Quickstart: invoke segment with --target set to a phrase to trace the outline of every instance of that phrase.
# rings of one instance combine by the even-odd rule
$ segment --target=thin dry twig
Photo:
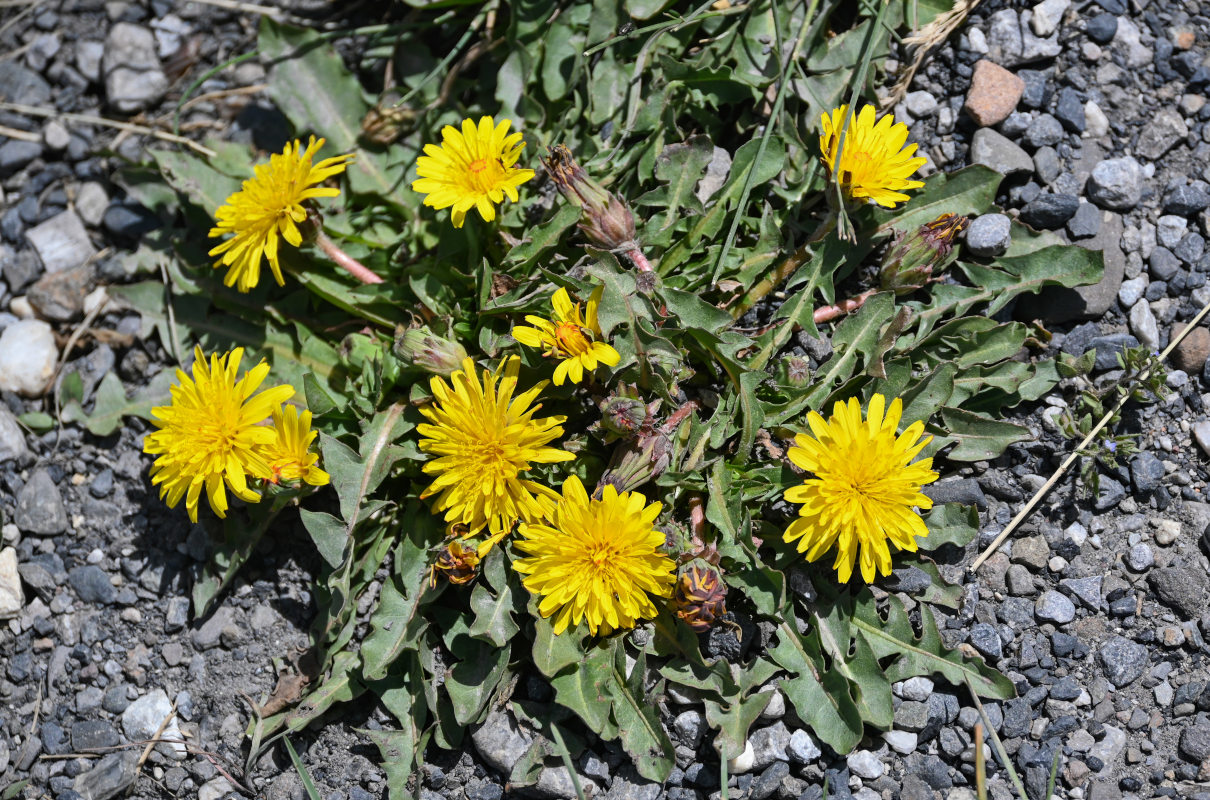
[[[259,93],[267,88],[267,84],[262,83],[245,86],[213,91],[193,97],[180,107],[180,111],[186,110],[198,104],[231,96],[236,96]]]
[[[274,7],[243,2],[236,0],[195,0],[202,4],[244,13],[265,15],[274,18],[275,20],[307,25],[312,24],[307,20]]]
[[[1074,464],[1100,432],[1123,407],[1130,398],[1130,394],[1126,392],[1119,400],[1099,421],[1047,481],[1030,499],[1026,504],[992,542],[968,568],[973,574],[991,555],[1029,516],[1042,500]],[[1171,340],[1169,344],[1158,356],[1158,362],[1163,363],[1180,343],[1210,314],[1210,303],[1207,303],[1183,330]],[[1137,380],[1141,382],[1151,375],[1151,366],[1139,373]]]
[[[0,136],[4,136],[8,138],[21,140],[29,142],[37,142],[41,141],[41,135],[35,132],[26,131],[14,128],[4,125],[0,125]]]
[[[903,42],[912,51],[913,61],[909,66],[901,71],[898,80],[881,104],[884,111],[894,106],[902,100],[916,73],[923,64],[929,52],[939,44],[943,42],[962,25],[972,10],[980,4],[981,0],[955,0],[954,6],[948,11],[937,16],[927,25],[905,38]]]
[[[136,774],[141,770],[144,764],[165,730],[176,714],[176,701],[174,700],[168,713],[162,721],[152,737],[144,749],[136,765]],[[166,740],[170,742],[175,742],[178,740]]]
[[[88,125],[99,125],[133,133],[146,135],[185,146],[210,159],[216,155],[215,151],[189,139],[149,127],[91,115],[64,112],[35,106],[5,102],[0,102],[0,110],[31,116],[46,118],[56,118]]]

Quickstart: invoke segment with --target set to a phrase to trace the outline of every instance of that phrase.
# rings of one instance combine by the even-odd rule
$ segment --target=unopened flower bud
[[[406,362],[435,374],[447,377],[462,368],[462,361],[467,358],[467,351],[456,341],[439,336],[426,326],[397,331],[394,347],[395,354]]]
[[[609,466],[600,482],[600,486],[611,485],[620,493],[636,489],[661,474],[669,465],[671,453],[671,443],[669,438],[664,432],[656,432],[646,436],[642,436],[636,441],[623,444],[614,453]]]
[[[451,583],[457,585],[465,584],[474,579],[480,559],[473,547],[464,547],[460,541],[455,540],[448,543],[438,556],[432,567],[430,575],[430,586],[435,586],[438,572],[442,575]]]
[[[391,144],[402,136],[414,129],[418,113],[411,108],[380,104],[370,109],[363,118],[361,125],[361,137],[366,142],[382,146]]]
[[[799,388],[805,387],[809,383],[811,376],[810,365],[806,358],[799,356],[790,356],[778,364],[778,373],[783,385]]]
[[[898,230],[883,260],[880,272],[881,287],[886,290],[893,290],[898,294],[907,294],[924,286],[932,277],[945,269],[956,257],[953,246],[956,239],[968,226],[969,218],[947,212],[935,220],[924,224],[910,234]]]
[[[601,425],[607,432],[624,437],[632,437],[637,435],[648,416],[647,405],[640,399],[622,396],[611,396],[604,399],[600,405],[602,414]]]
[[[698,563],[694,563],[680,573],[674,592],[674,600],[677,616],[683,620],[695,631],[700,633],[708,630],[715,621],[727,613],[725,603],[727,588],[719,571],[715,568]]]
[[[634,218],[626,204],[616,196],[588,177],[583,169],[575,160],[570,150],[562,144],[548,150],[548,157],[542,160],[546,170],[563,196],[583,211],[578,226],[593,244],[612,251],[630,251],[638,248]]]

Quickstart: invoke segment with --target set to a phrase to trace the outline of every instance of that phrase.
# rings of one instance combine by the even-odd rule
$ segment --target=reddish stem
[[[652,272],[653,269],[649,262],[639,248],[635,248],[624,253],[624,254],[639,271],[644,272]]]
[[[813,316],[814,324],[820,324],[831,321],[841,316],[852,313],[861,308],[864,304],[877,290],[871,289],[853,298],[846,299],[834,305],[825,306],[815,309]]]
[[[382,278],[346,253],[327,237],[321,229],[316,236],[315,242],[332,261],[347,271],[364,284],[379,284],[383,282]]]

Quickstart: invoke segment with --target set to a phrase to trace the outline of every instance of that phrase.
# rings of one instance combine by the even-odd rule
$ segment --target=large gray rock
[[[156,747],[163,753],[177,760],[184,760],[187,754],[186,747],[171,702],[163,689],[157,688],[130,704],[122,714],[121,721],[123,731],[128,739],[134,742],[141,742],[153,738],[166,719],[171,718],[160,734],[160,739],[165,741]]]
[[[54,535],[64,532],[68,525],[67,516],[59,490],[46,470],[38,469],[31,476],[29,480],[18,494],[14,522],[23,533],[41,535]]]
[[[111,28],[106,39],[102,65],[108,104],[119,112],[130,113],[140,111],[154,104],[163,96],[169,85],[158,58],[154,35],[148,29],[129,23],[119,22]]]
[[[87,800],[109,800],[125,791],[136,779],[140,752],[135,749],[105,755],[92,769],[77,776],[73,785],[74,790]]]
[[[1185,620],[1198,620],[1206,610],[1208,595],[1207,576],[1199,570],[1178,566],[1171,566],[1155,570],[1149,574],[1149,582],[1161,601],[1180,613]]]
[[[1034,167],[1033,160],[1023,149],[991,128],[981,128],[975,132],[971,142],[970,159],[972,163],[981,164],[1005,175],[1033,172]]]
[[[37,252],[47,272],[53,273],[76,268],[87,262],[97,253],[78,214],[71,210],[66,210],[52,217],[27,231],[26,236]]]
[[[1122,211],[1133,209],[1141,201],[1144,179],[1142,167],[1132,156],[1103,160],[1093,168],[1086,186],[1087,197],[1101,207],[1106,209]]]
[[[471,738],[480,756],[493,768],[505,775],[510,774],[513,766],[525,753],[534,739],[527,733],[522,731],[512,715],[500,710],[493,710],[478,729],[473,732]]]

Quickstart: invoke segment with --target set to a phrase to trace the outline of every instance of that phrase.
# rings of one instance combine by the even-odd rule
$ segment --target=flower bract
[[[552,463],[574,459],[573,454],[547,445],[563,433],[564,416],[533,417],[542,405],[533,403],[548,383],[544,381],[517,395],[519,357],[510,357],[493,372],[484,370],[481,377],[469,357],[447,382],[435,376],[430,383],[435,402],[419,410],[429,421],[418,426],[421,450],[436,456],[422,468],[435,478],[420,497],[434,497],[433,506],[450,526],[465,526],[468,538],[487,528],[490,535],[478,554],[482,556],[520,520],[534,521],[549,513],[559,495],[550,489],[520,476],[536,463]]]
[[[570,476],[563,484],[563,495],[549,524],[522,524],[516,549],[529,555],[514,562],[514,568],[523,575],[523,585],[541,598],[538,611],[544,618],[554,615],[553,628],[556,635],[585,620],[592,634],[607,634],[616,629],[633,627],[638,619],[654,618],[658,612],[652,597],[669,598],[674,581],[675,563],[661,549],[666,535],[652,527],[662,507],[658,502],[647,504],[645,496],[636,492],[619,493],[610,485],[605,486],[600,499],[590,499],[578,477]]]
[[[559,359],[553,381],[556,386],[562,385],[569,377],[572,383],[578,383],[600,365],[614,366],[620,361],[620,354],[610,345],[604,341],[597,317],[597,310],[604,288],[599,285],[589,299],[583,312],[579,303],[573,305],[566,289],[560,288],[552,297],[553,315],[551,321],[534,315],[527,315],[526,320],[532,327],[516,325],[511,333],[517,341],[526,346],[542,348],[547,356]]]
[[[318,466],[319,455],[309,449],[319,433],[311,428],[312,414],[308,409],[300,413],[295,406],[287,405],[272,412],[273,431],[275,435],[272,441],[261,448],[261,455],[268,464],[272,474],[270,480],[274,483],[305,483],[314,486],[328,485],[331,477]]]
[[[918,420],[897,435],[903,404],[897,397],[888,406],[882,394],[872,396],[865,421],[857,399],[836,403],[831,417],[826,421],[814,410],[807,416],[812,435],[798,434],[787,455],[794,464],[813,475],[784,493],[786,501],[803,504],[798,516],[783,533],[786,542],[798,541],[797,549],[813,562],[836,545],[835,568],[842,583],[850,580],[857,560],[865,582],[873,581],[876,572],[886,576],[892,570],[888,542],[900,550],[916,551],[916,536],[927,536],[927,527],[914,508],[929,509],[933,502],[919,491],[923,485],[938,479],[930,457],[911,463],[932,437],[922,436],[924,425]]]
[[[823,116],[820,145],[825,165],[838,182],[844,195],[854,199],[869,199],[883,207],[894,208],[896,204],[911,199],[902,191],[922,187],[924,183],[910,178],[926,161],[925,157],[915,157],[916,144],[906,145],[908,129],[904,123],[895,124],[893,115],[888,114],[875,121],[875,108],[867,104],[849,123],[841,150],[841,133],[848,111],[847,103]],[[835,163],[840,149],[840,164]]]
[[[442,129],[442,145],[427,144],[417,162],[418,179],[412,183],[413,190],[427,194],[423,204],[438,209],[451,208],[451,218],[455,227],[462,228],[468,211],[474,207],[486,222],[495,219],[495,204],[502,203],[505,196],[515,203],[519,198],[517,187],[534,177],[534,170],[515,167],[524,145],[521,132],[507,133],[513,122],[505,118],[497,125],[492,116],[482,116],[477,125],[471,118],[463,120],[460,130],[449,124]]]
[[[160,496],[172,508],[184,498],[190,519],[196,523],[199,499],[203,490],[212,509],[220,517],[225,517],[228,506],[225,488],[246,502],[258,502],[261,496],[248,485],[248,478],[270,480],[273,472],[261,451],[275,439],[273,429],[260,424],[295,393],[293,387],[284,385],[256,392],[269,373],[269,364],[262,362],[241,377],[237,377],[243,351],[241,347],[225,355],[212,354],[209,361],[197,347],[191,376],[178,369],[178,384],[171,387],[171,405],[152,408],[152,422],[158,429],[145,438],[144,451],[157,457],[151,469],[151,483],[160,487]]]
[[[254,177],[243,182],[241,190],[231,195],[215,214],[217,223],[209,232],[210,238],[234,234],[208,252],[210,256],[222,255],[214,267],[227,266],[224,283],[246,293],[259,283],[262,258],[267,259],[277,284],[284,285],[279,258],[279,236],[295,247],[302,245],[303,235],[298,225],[308,217],[304,202],[317,198],[339,196],[339,189],[317,185],[344,171],[352,155],[341,155],[313,163],[313,158],[325,141],[311,136],[305,151],[298,140],[286,145],[284,153],[271,155],[269,163],[256,166]]]

